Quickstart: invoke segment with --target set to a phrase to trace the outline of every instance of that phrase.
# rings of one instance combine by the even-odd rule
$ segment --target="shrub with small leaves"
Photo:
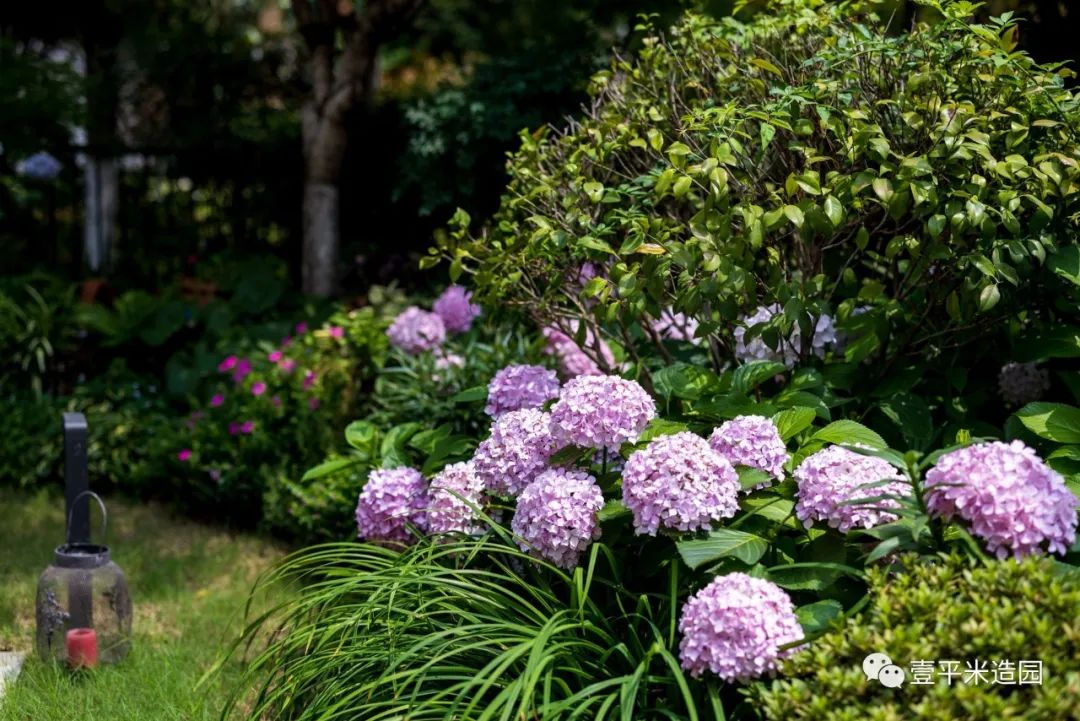
[[[785,679],[749,689],[755,704],[769,721],[923,721],[961,721],[1001,719],[1041,721],[1077,719],[1077,693],[1080,687],[1080,579],[1075,572],[1057,573],[1060,565],[1046,559],[1007,560],[983,563],[955,556],[940,559],[904,558],[909,567],[898,573],[884,567],[869,570],[872,605],[866,613],[809,645],[806,650],[793,656],[780,671]],[[976,685],[957,676],[950,685],[940,679],[929,685],[913,684],[910,663],[923,660],[958,662],[962,674],[967,665],[986,661],[988,680]],[[900,688],[888,688],[864,676],[862,660],[872,652],[884,653],[907,673],[907,682]],[[1041,684],[992,684],[995,663],[1036,660],[1042,663]]]

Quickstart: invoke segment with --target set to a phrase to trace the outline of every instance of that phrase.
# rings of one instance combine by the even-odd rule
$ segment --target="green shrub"
[[[979,563],[955,555],[940,559],[909,560],[910,568],[896,574],[880,568],[868,572],[873,603],[869,611],[813,643],[786,663],[782,679],[753,691],[767,719],[778,721],[891,721],[895,719],[922,719],[967,721],[1009,719],[1056,721],[1080,718],[1076,701],[1080,686],[1080,582],[1075,569],[1044,559]],[[967,661],[1042,660],[1042,685],[973,685],[956,678],[951,686],[939,679],[936,685],[913,684],[909,663],[918,660],[957,660],[962,671]],[[907,671],[907,682],[896,690],[865,678],[861,660],[871,652],[882,652]]]
[[[451,277],[470,272],[483,301],[518,308],[542,323],[582,317],[647,365],[650,355],[669,364],[671,353],[632,349],[660,343],[641,326],[670,307],[699,321],[698,337],[709,341],[701,359],[720,369],[737,357],[733,329],[758,306],[778,304],[784,313],[747,331],[773,347],[797,325],[803,331],[799,354],[808,361],[814,317],[829,313],[847,337],[830,358],[848,363],[842,387],[888,395],[918,387],[937,389],[960,353],[986,353],[1007,360],[1010,337],[1076,322],[1080,156],[1080,99],[1064,87],[1058,68],[1040,66],[1013,49],[1016,27],[1007,18],[984,25],[967,25],[968,3],[942,3],[938,21],[901,35],[887,35],[861,4],[782,0],[749,22],[689,16],[664,36],[650,40],[636,57],[617,61],[593,80],[591,106],[567,131],[523,135],[501,208],[484,229],[473,233],[464,213],[427,262],[440,253],[450,261]],[[605,269],[581,289],[574,268],[587,260]],[[1026,356],[1055,355],[1049,340],[1015,344]]]

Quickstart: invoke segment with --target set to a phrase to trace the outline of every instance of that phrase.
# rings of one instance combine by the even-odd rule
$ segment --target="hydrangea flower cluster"
[[[780,340],[779,347],[775,349],[769,347],[761,336],[757,336],[747,342],[745,336],[747,330],[756,325],[768,322],[775,316],[782,313],[782,309],[777,303],[769,306],[759,306],[752,315],[743,318],[742,323],[733,332],[736,342],[735,356],[742,362],[765,360],[780,362],[789,368],[793,368],[798,360],[801,346],[801,332],[798,325],[794,326],[789,336]],[[823,315],[817,319],[811,345],[813,353],[819,357],[823,357],[827,346],[835,344],[838,339],[835,325],[831,316]]]
[[[664,309],[658,318],[652,319],[650,325],[653,330],[661,339],[686,342],[696,345],[700,345],[702,339],[695,337],[699,324],[696,319],[670,309]]]
[[[690,531],[709,528],[712,522],[733,516],[736,512],[739,487],[738,475],[729,462],[714,451],[704,439],[690,432],[682,432],[653,439],[646,447],[631,454],[623,471],[623,501],[633,514],[635,533],[655,535],[659,529]]]
[[[732,573],[717,578],[695,594],[684,604],[679,621],[681,666],[696,678],[709,671],[727,682],[744,682],[777,671],[780,661],[795,649],[780,650],[781,646],[800,640],[805,636],[796,616],[794,606],[787,593],[770,581],[752,577],[743,573]]]
[[[520,495],[511,525],[513,532],[523,540],[519,542],[521,548],[562,568],[571,569],[577,565],[581,555],[600,534],[597,514],[604,504],[602,493],[593,476],[583,471],[556,468],[545,471],[524,489]]]
[[[18,175],[35,180],[48,181],[54,180],[59,174],[62,168],[61,162],[49,153],[44,151],[40,151],[17,162],[15,166],[15,171]]]
[[[1004,401],[1011,406],[1020,406],[1039,400],[1050,387],[1050,378],[1047,369],[1040,369],[1036,363],[1021,363],[1009,362],[1001,368],[998,377],[999,391]]]
[[[445,289],[433,305],[433,310],[443,321],[446,330],[455,333],[463,333],[469,330],[474,319],[481,314],[481,307],[471,302],[472,293],[460,285],[451,285]]]
[[[546,343],[544,352],[556,358],[561,373],[569,379],[581,375],[600,375],[604,373],[593,359],[578,345],[572,337],[552,325],[541,330]],[[586,334],[585,346],[592,350],[598,349],[606,365],[610,368],[615,366],[614,356],[608,345],[601,339],[598,344],[595,334],[589,329]],[[578,328],[576,320],[570,331],[575,336]]]
[[[549,414],[536,409],[523,409],[506,413],[494,422],[490,436],[479,444],[473,458],[474,470],[489,491],[503,496],[516,496],[541,473],[547,469],[548,461],[557,449],[551,433]]]
[[[796,515],[808,529],[816,521],[825,521],[832,527],[844,533],[856,527],[865,529],[896,520],[897,516],[886,509],[899,508],[899,501],[890,498],[851,504],[855,500],[873,498],[887,494],[895,496],[909,495],[911,488],[903,475],[884,459],[860,454],[840,446],[830,446],[807,457],[793,473],[798,485]],[[878,483],[885,480],[892,481],[885,484]]]
[[[509,365],[499,370],[489,383],[487,403],[484,411],[495,419],[508,412],[528,408],[538,408],[548,401],[559,397],[560,386],[556,373],[541,366],[533,365]]]
[[[744,415],[728,421],[714,430],[709,439],[710,446],[734,466],[743,465],[763,470],[776,480],[782,479],[784,474],[784,465],[788,458],[786,446],[775,423],[767,417],[755,415]],[[757,488],[766,487],[769,483],[758,484]]]
[[[988,550],[1001,559],[1011,555],[1018,558],[1046,551],[1063,554],[1075,543],[1078,499],[1069,490],[1060,475],[1045,464],[1034,451],[1020,441],[980,443],[944,454],[926,475],[926,500],[930,513],[949,519],[957,517],[965,522],[973,534],[984,541]]]
[[[559,399],[551,409],[551,435],[561,445],[576,445],[589,448],[603,448],[616,449],[625,442],[634,442],[647,425],[656,415],[655,401],[637,382],[616,376],[579,376],[569,381],[563,388]]]
[[[398,467],[399,468],[373,470],[359,495],[356,516],[359,537],[369,541],[395,543],[408,543],[414,540],[410,525],[424,532],[427,528],[427,510],[429,503],[428,486],[420,472],[412,468]]]
[[[432,479],[430,490],[430,502],[427,515],[428,531],[434,534],[448,534],[457,533],[469,535],[479,535],[484,531],[484,527],[474,508],[483,506],[484,484],[471,463],[454,463],[446,467]]]
[[[411,305],[398,315],[387,330],[387,335],[392,345],[410,354],[414,354],[435,349],[446,340],[446,328],[442,319],[439,315],[421,309]]]

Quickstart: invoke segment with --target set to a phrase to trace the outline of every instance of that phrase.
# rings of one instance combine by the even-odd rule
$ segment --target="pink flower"
[[[242,382],[245,377],[251,373],[252,369],[252,363],[247,359],[240,359],[236,364],[233,373],[233,378],[234,382],[238,383]]]
[[[302,335],[306,333],[308,329],[308,326],[306,322],[298,322],[295,327],[295,331],[296,335]]]
[[[241,424],[240,428],[240,432],[244,434],[250,434],[254,431],[255,425],[253,421],[249,420]]]
[[[316,374],[312,371],[308,370],[305,373],[303,384],[303,390],[309,390],[316,380]]]
[[[192,451],[186,448],[179,451],[177,455],[178,461],[185,462],[189,461],[192,456]]]
[[[280,407],[282,402],[280,397],[278,395],[274,395],[271,400],[272,404],[276,407]]]
[[[296,362],[292,359],[286,358],[281,361],[278,366],[282,371],[286,373],[290,373],[294,370],[296,366]]]
[[[228,426],[228,430],[229,434],[235,436],[240,432],[240,424],[236,422],[230,422]]]
[[[221,374],[233,369],[237,365],[238,359],[236,355],[230,355],[221,362],[218,367],[218,370]]]
[[[282,348],[286,348],[290,346],[292,342],[292,337],[286,336],[281,339],[280,345]]]
[[[259,381],[254,383],[251,389],[252,394],[255,396],[260,396],[266,391],[267,387],[266,382]]]
[[[225,399],[223,394],[218,393],[213,396],[210,401],[211,407],[218,407],[223,405]]]
[[[272,362],[276,363],[282,359],[283,355],[282,351],[278,350],[274,350],[268,355],[268,359]]]
[[[318,408],[320,403],[318,398],[313,397],[308,399],[308,405],[309,409],[314,410]]]
[[[332,326],[328,329],[328,333],[330,337],[339,339],[344,337],[344,331],[343,327],[339,326]]]

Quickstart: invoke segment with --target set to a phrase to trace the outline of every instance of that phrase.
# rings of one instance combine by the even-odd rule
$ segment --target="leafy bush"
[[[632,57],[595,76],[587,115],[564,131],[523,136],[501,209],[482,231],[471,233],[464,213],[439,246],[453,276],[471,273],[481,300],[518,308],[542,324],[570,324],[624,348],[639,374],[674,358],[653,322],[674,311],[694,321],[701,359],[717,369],[747,356],[740,346],[763,340],[770,354],[812,361],[815,352],[837,362],[831,378],[862,401],[923,389],[927,394],[969,392],[964,371],[987,357],[1026,360],[1077,354],[1077,230],[1080,104],[1055,67],[1042,67],[1012,49],[1017,27],[1006,17],[984,25],[967,25],[968,3],[940,3],[940,20],[903,35],[886,35],[858,3],[809,3],[784,0],[747,23],[690,16]],[[600,272],[591,279],[575,270],[585,262]],[[907,406],[924,412],[927,401],[919,397]],[[951,397],[931,400],[945,414]],[[758,306],[777,309],[748,321]],[[601,361],[595,342],[587,350]]]
[[[847,620],[843,627],[810,645],[786,664],[783,680],[757,687],[754,694],[767,720],[882,721],[889,719],[973,720],[978,719],[1077,719],[1076,691],[1080,686],[1077,639],[1080,635],[1080,579],[1075,570],[1060,574],[1046,558],[981,564],[955,555],[940,559],[905,559],[903,573],[873,568],[868,575],[873,604],[865,614]],[[985,661],[993,679],[992,661],[1041,660],[1043,677],[1039,685],[1001,685],[962,683],[913,684],[910,670],[904,686],[894,690],[864,677],[862,660],[871,652],[886,653],[901,669],[918,660],[957,660],[962,672],[966,662]]]

